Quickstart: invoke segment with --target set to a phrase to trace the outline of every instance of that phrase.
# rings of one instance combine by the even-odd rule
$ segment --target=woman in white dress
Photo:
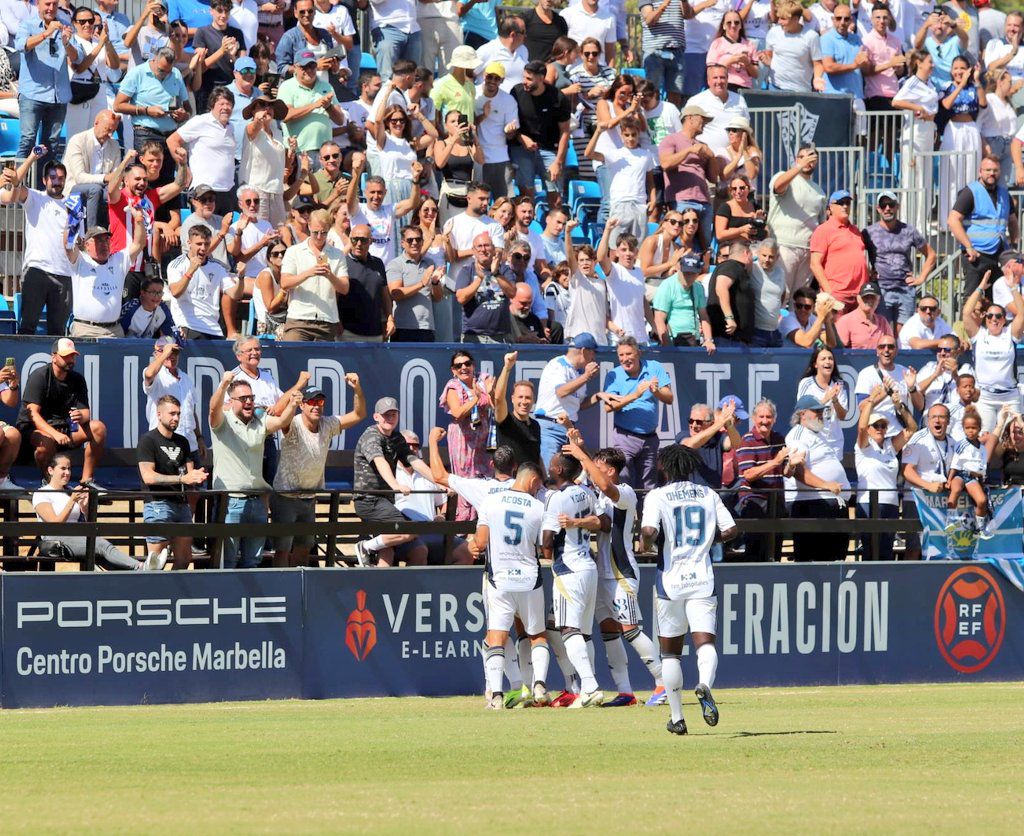
[[[238,179],[256,190],[260,198],[259,219],[269,221],[275,228],[288,220],[284,200],[284,173],[289,166],[289,153],[281,139],[279,123],[287,113],[288,107],[282,101],[264,96],[260,96],[249,103],[242,112],[245,123],[245,137]]]
[[[935,146],[935,118],[938,111],[938,95],[930,80],[934,67],[934,60],[926,50],[915,50],[910,53],[908,63],[910,75],[892,100],[893,107],[906,112],[901,147],[901,172],[902,186],[908,196],[904,210],[907,214],[906,223],[924,232],[931,217],[932,195],[932,170]]]

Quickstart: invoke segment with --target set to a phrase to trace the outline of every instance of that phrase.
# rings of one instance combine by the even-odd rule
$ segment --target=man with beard
[[[945,491],[956,443],[947,435],[950,421],[950,410],[944,403],[936,402],[928,410],[925,420],[925,426],[913,435],[903,450],[902,473],[906,482],[914,487],[929,493],[939,494]],[[918,559],[921,554],[921,541],[919,536],[912,541],[908,541],[906,559]],[[904,504],[904,518],[917,518],[917,503],[911,500]]]

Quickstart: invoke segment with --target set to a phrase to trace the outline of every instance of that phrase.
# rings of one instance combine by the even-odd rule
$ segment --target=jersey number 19
[[[679,505],[674,508],[674,526],[675,530],[674,547],[679,548],[685,544],[691,546],[698,546],[703,542],[705,534],[705,511],[703,507],[698,505],[689,505],[684,507]],[[684,539],[684,527],[687,533]]]

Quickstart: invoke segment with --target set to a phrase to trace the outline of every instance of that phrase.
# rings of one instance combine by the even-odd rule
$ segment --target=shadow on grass
[[[761,732],[741,731],[727,736],[734,738],[744,738],[766,736],[797,735],[832,734],[838,734],[837,730],[791,730],[787,731]]]

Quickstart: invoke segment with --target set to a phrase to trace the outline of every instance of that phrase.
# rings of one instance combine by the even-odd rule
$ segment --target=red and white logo
[[[995,579],[984,569],[972,566],[958,569],[950,575],[938,594],[934,616],[934,627],[937,645],[944,659],[956,671],[967,674],[976,673],[989,665],[999,652],[1004,638],[1006,626],[1006,609],[1003,596]]]
[[[375,618],[372,612],[366,608],[366,591],[358,590],[356,594],[356,609],[351,612],[347,618],[345,634],[345,641],[346,645],[357,661],[365,661],[377,642],[377,631]]]

